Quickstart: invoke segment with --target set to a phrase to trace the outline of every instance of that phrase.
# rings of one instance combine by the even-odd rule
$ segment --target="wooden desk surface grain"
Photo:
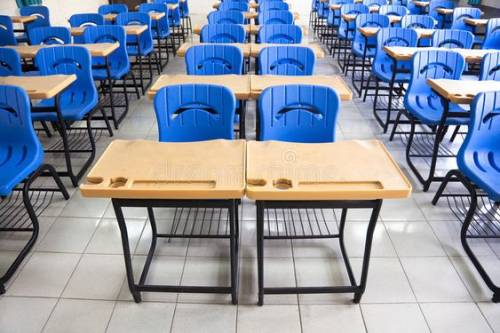
[[[67,44],[66,46],[80,46],[85,48],[89,51],[92,56],[97,57],[103,57],[107,56],[119,48],[119,43],[98,43],[94,44]],[[24,59],[33,59],[36,55],[39,50],[43,48],[52,47],[63,47],[65,46],[44,45],[19,45],[15,46],[6,46],[6,47],[15,49],[20,55]]]
[[[428,79],[428,83],[434,91],[444,98],[453,103],[460,104],[471,104],[476,95],[482,92],[495,91],[500,91],[500,81],[477,81],[465,82],[461,80],[435,79]]]
[[[14,76],[0,77],[0,85],[8,85],[19,86],[25,90],[31,99],[47,99],[55,97],[58,94],[73,83],[76,79],[76,75],[52,75],[48,76]]]

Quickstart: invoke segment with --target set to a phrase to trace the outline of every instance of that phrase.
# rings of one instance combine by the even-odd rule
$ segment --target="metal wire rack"
[[[175,208],[173,214],[172,225],[169,234],[162,235],[162,237],[183,238],[229,238],[230,234],[229,217],[228,210],[223,208]]]

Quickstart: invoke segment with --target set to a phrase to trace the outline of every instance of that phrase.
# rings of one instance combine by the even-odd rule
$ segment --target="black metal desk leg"
[[[238,304],[238,294],[237,296],[238,288],[238,259],[236,235],[236,224],[239,222],[236,218],[236,213],[237,205],[235,200],[231,200],[231,206],[229,212],[230,239],[231,273],[231,290],[232,304],[234,305]]]
[[[261,306],[263,305],[264,297],[264,246],[263,242],[264,238],[264,208],[262,202],[256,201],[257,209],[257,218],[256,216],[257,226],[256,228],[257,232],[257,250],[258,272],[258,305]]]
[[[114,199],[113,198],[112,202],[118,224],[119,226],[121,237],[125,262],[127,278],[129,289],[136,303],[140,303],[142,300],[140,293],[137,289],[134,280],[133,268],[132,266],[128,235],[127,229],[121,206],[118,200]]]
[[[369,223],[365,242],[365,246],[361,276],[358,292],[355,293],[354,298],[354,303],[359,303],[364,292],[366,288],[367,279],[371,252],[373,237],[382,204],[382,200],[377,200],[376,205],[373,209],[372,212]]]

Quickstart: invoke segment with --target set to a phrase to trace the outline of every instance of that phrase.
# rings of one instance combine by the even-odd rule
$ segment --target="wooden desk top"
[[[446,50],[456,52],[461,54],[465,58],[466,62],[471,63],[480,63],[485,55],[489,53],[500,52],[497,50],[469,49],[462,49],[456,48],[452,49],[448,49],[429,47],[421,48],[423,47],[407,47],[391,46],[387,46],[383,48],[389,56],[395,59],[403,61],[410,60],[415,53],[419,51],[436,50]]]
[[[449,15],[453,14],[454,10],[455,9],[443,8],[436,8],[436,12],[443,15]]]
[[[259,54],[262,49],[266,47],[275,46],[294,46],[307,47],[313,50],[317,58],[323,58],[325,57],[325,53],[321,46],[321,45],[315,43],[303,44],[275,44],[261,43],[259,44],[255,43],[251,43],[251,51],[250,56],[253,57],[258,57]]]
[[[14,76],[0,77],[0,85],[10,85],[22,87],[26,91],[30,98],[35,100],[40,99],[49,99],[54,97],[73,83],[76,79],[76,75],[52,75],[48,76]]]
[[[248,12],[244,12],[244,15],[246,19],[255,19],[257,18],[259,14],[258,12],[250,11]],[[300,13],[297,12],[293,12],[294,20],[296,21],[300,19]]]
[[[453,103],[460,104],[471,104],[476,95],[482,92],[495,91],[500,91],[500,81],[473,81],[465,83],[464,81],[460,80],[434,79],[429,79],[427,82],[436,93]]]
[[[245,190],[245,176],[246,142],[242,140],[219,140],[183,143],[162,143],[154,141],[138,140],[131,141],[125,140],[115,140],[108,147],[87,176],[86,183],[80,186],[80,191],[84,197],[143,199],[239,199],[243,197]]]
[[[112,13],[104,15],[105,22],[106,21],[115,21],[115,20],[117,16],[117,14]]]
[[[375,36],[380,28],[376,27],[360,27],[358,29],[363,36],[370,37]],[[435,29],[426,29],[416,28],[415,31],[417,32],[418,38],[427,38],[432,37],[432,36],[435,31]]]
[[[168,75],[164,75],[160,75],[147,92],[148,98],[153,99],[157,92],[162,88],[167,86],[183,84],[211,84],[225,86],[233,92],[238,100],[248,100],[251,95],[251,90],[250,75],[190,75],[184,74]]]
[[[94,57],[106,57],[117,49],[119,48],[119,43],[97,43],[95,44],[68,44],[65,46],[78,46],[85,47],[90,53]],[[15,46],[6,46],[6,47],[15,49],[20,55],[24,59],[31,59],[35,57],[37,53],[41,48],[54,47],[60,47],[62,46],[48,45],[19,45]]]
[[[420,1],[414,0],[413,2],[416,7],[419,7],[424,8],[429,6],[430,5],[430,1]]]
[[[149,14],[151,18],[153,21],[157,21],[163,18],[164,16],[165,18],[165,12],[150,12]]]
[[[168,4],[168,9],[170,10],[174,10],[178,8],[180,6],[177,4]]]
[[[147,28],[147,26],[143,25],[138,26],[132,25],[127,25],[129,26],[124,26],[125,31],[127,35],[132,36],[134,36],[142,34]],[[86,26],[83,26],[79,27],[74,27],[70,28],[71,34],[73,36],[79,36],[83,35]],[[160,13],[163,14],[165,13]]]
[[[478,26],[486,26],[488,23],[488,19],[481,19],[465,18],[464,21],[466,24],[477,27]]]
[[[259,4],[253,1],[250,1],[249,4],[249,8],[253,8],[254,9],[259,8]],[[215,2],[212,6],[212,8],[217,9],[220,7],[221,3],[222,2]]]
[[[253,24],[249,24],[247,25],[243,25],[245,29],[247,34],[256,35],[258,34],[262,26]],[[195,24],[193,27],[193,34],[200,35],[202,29],[204,25],[200,24]],[[301,27],[303,35],[306,36],[308,35],[308,27],[303,25],[298,25]]]
[[[251,75],[250,81],[252,98],[258,99],[263,90],[269,87],[274,86],[290,84],[298,84],[317,85],[330,87],[336,91],[342,101],[348,101],[352,100],[353,94],[350,88],[341,76],[337,75],[323,75],[301,76],[291,76],[269,75]]]
[[[334,143],[307,144],[270,141],[263,142],[249,141],[247,145],[247,196],[254,200],[365,200],[406,198],[410,196],[412,188],[410,183],[383,144],[375,139],[368,141],[342,141]]]
[[[341,18],[348,22],[351,22],[356,20],[357,16],[357,14],[342,14]],[[393,15],[389,15],[389,20],[391,24],[400,22],[402,19],[402,17],[400,16]]]
[[[28,16],[10,16],[11,19],[13,23],[19,23],[24,24],[32,22],[36,20],[37,18],[38,17],[34,15],[30,15]]]
[[[215,43],[209,43],[189,42],[184,42],[177,50],[177,56],[182,57],[184,57],[188,49],[193,46],[198,45],[203,45],[201,44],[209,45],[219,44]],[[238,47],[242,52],[245,58],[246,57],[250,57],[251,45],[252,44],[246,43],[232,43],[228,44],[220,44],[221,45],[230,45]]]

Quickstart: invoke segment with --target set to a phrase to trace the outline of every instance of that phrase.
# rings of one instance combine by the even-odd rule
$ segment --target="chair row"
[[[237,24],[207,24],[202,27],[200,34],[200,41],[203,43],[244,43],[248,41],[248,35],[244,26]],[[302,27],[292,24],[269,24],[267,25],[262,25],[257,36],[256,41],[260,43],[289,44],[298,44],[302,43],[303,34]]]

